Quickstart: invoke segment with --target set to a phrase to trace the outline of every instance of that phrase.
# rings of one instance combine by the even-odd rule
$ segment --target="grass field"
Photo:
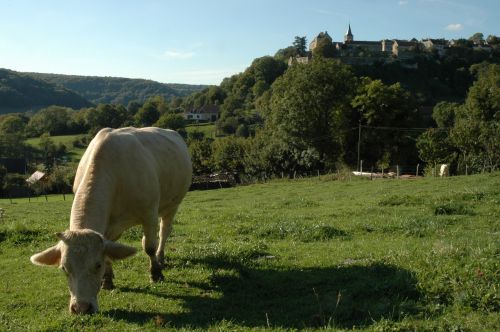
[[[167,246],[168,267],[164,272],[166,282],[150,285],[147,271],[148,257],[142,252],[131,258],[115,264],[115,290],[99,293],[100,312],[92,316],[72,316],[67,313],[69,295],[64,274],[55,268],[33,266],[29,261],[30,255],[56,243],[53,232],[67,229],[71,202],[59,196],[36,200],[0,200],[0,207],[6,211],[0,227],[0,330],[19,330],[64,331],[68,330],[135,331],[156,330],[160,328],[183,330],[313,330],[317,329],[391,331],[500,331],[499,263],[500,245],[500,173],[440,179],[330,181],[327,177],[273,182],[229,189],[189,192],[178,215],[172,236]],[[134,228],[126,232],[120,241],[140,248],[141,229]]]
[[[205,137],[208,137],[215,138],[215,124],[213,123],[202,123],[198,124],[193,124],[186,126],[186,130],[189,134],[189,132],[197,131],[201,132],[205,134]]]

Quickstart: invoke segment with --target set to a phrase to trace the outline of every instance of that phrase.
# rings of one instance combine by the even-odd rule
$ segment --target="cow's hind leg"
[[[176,214],[178,206],[168,210],[169,211],[164,212],[161,218],[159,234],[159,242],[158,247],[156,252],[156,256],[159,263],[163,266],[165,265],[164,258],[164,250],[167,239],[171,232],[175,214]]]
[[[108,260],[105,264],[105,271],[102,282],[102,289],[114,289],[114,285],[113,280],[114,276],[112,268],[112,263],[109,261]]]
[[[161,266],[158,261],[156,256],[157,244],[158,221],[158,217],[155,212],[146,222],[143,226],[144,235],[142,241],[142,245],[144,250],[150,259],[150,271],[151,281],[154,282],[163,281],[164,279]]]

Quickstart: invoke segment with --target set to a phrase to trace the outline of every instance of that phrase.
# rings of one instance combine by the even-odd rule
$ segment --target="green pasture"
[[[293,330],[442,331],[500,331],[500,256],[500,173],[464,177],[432,178],[413,180],[368,180],[334,181],[328,176],[296,180],[284,180],[220,190],[189,192],[180,210],[167,249],[168,267],[164,270],[165,282],[156,284],[149,283],[147,257],[142,251],[134,257],[115,263],[116,289],[99,293],[100,312],[92,316],[73,316],[68,314],[69,293],[63,273],[55,268],[34,266],[28,261],[31,255],[56,243],[54,232],[67,229],[72,196],[52,196],[36,199],[0,200],[0,206],[5,212],[0,224],[0,330],[29,331],[154,331],[159,329],[188,331]],[[134,228],[126,232],[120,241],[140,248],[141,229]]]
[[[185,129],[186,129],[187,133],[196,131],[204,133],[205,137],[215,138],[215,132],[216,128],[214,123],[201,123],[199,124],[193,124],[187,125]]]

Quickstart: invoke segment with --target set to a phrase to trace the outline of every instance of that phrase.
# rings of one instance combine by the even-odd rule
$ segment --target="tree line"
[[[436,59],[428,55],[422,56],[419,61],[430,66],[422,66],[424,74],[417,70],[420,85],[436,80],[443,84],[448,84],[454,93],[435,94],[430,100],[406,83],[394,82],[379,77],[400,77],[407,68],[395,69],[394,65],[377,67],[373,66],[371,73],[346,64],[327,54],[315,54],[309,63],[288,66],[284,59],[288,49],[277,51],[275,56],[256,58],[244,72],[227,78],[218,86],[211,86],[185,97],[175,97],[168,100],[160,96],[151,97],[144,102],[132,101],[126,106],[118,104],[102,104],[77,110],[56,106],[46,107],[30,117],[25,114],[11,114],[0,117],[0,158],[15,157],[42,159],[48,170],[64,153],[64,147],[50,143],[50,136],[86,133],[87,137],[73,143],[83,147],[102,127],[155,126],[177,130],[185,137],[191,153],[195,175],[219,172],[243,173],[250,176],[288,175],[320,169],[338,169],[346,166],[357,167],[357,146],[365,164],[383,168],[397,164],[416,164],[422,160],[430,165],[443,162],[452,163],[458,173],[498,168],[498,124],[499,94],[498,57],[496,53],[477,53],[470,57],[466,53],[452,52],[449,59]],[[215,104],[220,110],[220,117],[216,124],[219,137],[207,137],[201,132],[185,132],[184,110]],[[430,119],[432,128],[422,134],[416,131],[405,131],[404,128],[428,127],[428,122],[419,110],[426,103],[439,100]],[[35,151],[24,143],[26,138],[44,135],[46,143]],[[305,38],[297,37],[291,48],[299,54],[305,50]],[[358,129],[385,127],[399,130],[363,130],[360,138]],[[441,71],[431,70],[434,66],[444,66]]]

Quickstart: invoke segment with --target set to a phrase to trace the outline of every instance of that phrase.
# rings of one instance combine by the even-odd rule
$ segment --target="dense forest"
[[[368,169],[387,170],[397,165],[415,165],[420,162],[425,174],[431,174],[437,163],[449,163],[453,174],[465,174],[497,169],[500,165],[500,62],[499,43],[493,43],[488,47],[475,48],[468,43],[458,43],[442,55],[430,52],[416,52],[414,57],[406,61],[375,62],[371,65],[348,65],[333,52],[315,53],[307,63],[288,64],[289,56],[305,54],[305,37],[297,37],[292,45],[279,51],[274,55],[255,59],[245,71],[224,79],[219,86],[210,86],[186,96],[167,98],[158,95],[147,98],[144,102],[130,101],[126,106],[118,103],[100,103],[96,106],[74,109],[56,106],[46,107],[33,115],[11,114],[0,116],[0,158],[26,158],[34,161],[29,169],[42,168],[59,175],[64,164],[65,147],[51,143],[50,135],[86,134],[73,142],[74,146],[84,147],[98,130],[104,127],[151,126],[174,129],[184,136],[189,147],[196,175],[224,172],[256,178],[302,174],[310,172],[359,168],[359,157]],[[182,114],[187,110],[208,106],[216,106],[221,112],[216,124],[216,137],[208,137],[201,132],[184,130],[188,122]],[[26,137],[43,137],[39,149],[23,144]],[[70,168],[65,170],[69,178],[74,171]]]
[[[24,111],[32,109],[38,109],[52,105],[62,105],[76,109],[91,106],[91,102],[74,92],[63,87],[55,85],[40,79],[37,79],[27,74],[0,68],[0,114],[4,113]]]
[[[170,99],[174,97],[180,97],[189,95],[206,87],[203,85],[198,85],[161,83],[151,80],[110,77],[83,76],[54,74],[28,73],[32,77],[46,81],[65,88],[74,91],[94,104],[104,103],[121,104],[126,106],[131,101],[145,102],[149,98],[155,96],[160,96],[166,99]]]
[[[126,105],[132,101],[143,103],[150,97],[159,96],[166,99],[186,96],[207,87],[203,85],[174,84],[165,84],[149,80],[108,77],[98,77],[32,73],[23,73],[5,69],[0,69],[0,113],[35,111],[53,105],[75,109],[97,105],[103,103]]]

